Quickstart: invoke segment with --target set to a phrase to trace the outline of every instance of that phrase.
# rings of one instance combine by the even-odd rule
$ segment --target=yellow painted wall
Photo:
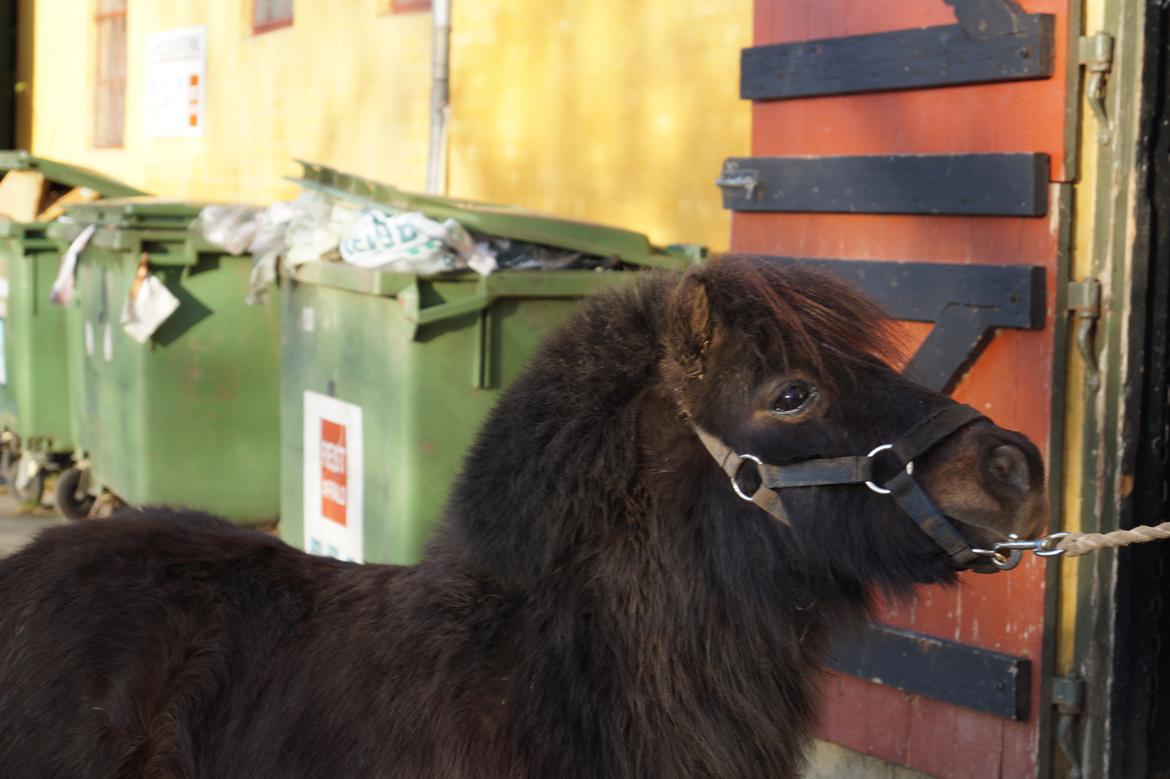
[[[96,55],[92,21],[78,9],[93,6],[73,0],[24,0],[25,10],[35,14],[31,106],[31,146],[35,154],[88,165],[160,194],[213,199],[268,200],[297,192],[280,177],[297,172],[291,158],[304,157],[419,189],[424,185],[429,102],[430,22],[428,14],[379,14],[379,0],[296,0],[294,26],[253,36],[248,0],[130,0],[128,10],[128,71],[125,148],[120,150],[93,149],[93,72]],[[144,61],[149,33],[193,25],[208,25],[208,51],[205,132],[202,138],[145,138],[143,121]]]
[[[190,198],[265,201],[297,192],[280,178],[296,171],[292,158],[306,158],[414,190],[425,184],[430,82],[430,15],[382,13],[389,0],[296,0],[295,26],[257,36],[250,33],[249,0],[128,0],[129,67],[125,149],[96,149],[92,146],[95,33],[78,0],[22,0],[26,16],[35,16],[27,119],[34,153],[96,168],[153,192]],[[737,96],[739,49],[750,44],[751,0],[590,0],[454,0],[448,173],[449,193],[644,230],[657,242],[694,241],[722,249],[728,245],[729,219],[714,183],[724,157],[748,152],[750,105]],[[199,24],[208,25],[207,104],[202,139],[152,139],[144,137],[142,96],[146,37],[152,32]]]
[[[645,231],[657,242],[690,241],[726,249],[729,237],[729,218],[714,183],[725,157],[749,152],[750,105],[738,98],[739,50],[751,44],[751,0],[593,0],[584,3],[567,0],[453,0],[452,120],[450,130],[450,189],[459,195],[513,203],[579,218],[614,223]]]

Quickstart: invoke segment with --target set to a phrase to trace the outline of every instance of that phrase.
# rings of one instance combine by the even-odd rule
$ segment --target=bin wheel
[[[55,503],[57,511],[63,518],[71,520],[83,520],[88,517],[95,503],[95,496],[84,493],[79,493],[78,489],[81,483],[83,474],[79,468],[71,467],[62,472],[58,479],[55,490]]]
[[[39,468],[34,476],[23,489],[18,486],[18,474],[21,462],[23,461],[23,457],[16,457],[11,462],[4,475],[13,496],[26,505],[40,506],[44,493],[46,474],[43,468]]]

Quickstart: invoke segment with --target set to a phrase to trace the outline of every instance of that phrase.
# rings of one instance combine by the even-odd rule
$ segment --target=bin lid
[[[702,246],[684,245],[663,248],[655,247],[644,234],[621,228],[554,217],[516,207],[406,192],[390,185],[335,170],[319,164],[297,160],[303,169],[301,176],[289,179],[304,187],[389,212],[417,211],[433,219],[442,220],[453,218],[467,228],[485,234],[570,250],[600,257],[617,257],[630,264],[674,270],[682,270],[701,261],[704,254]]]
[[[96,191],[105,197],[119,197],[145,194],[143,191],[87,168],[35,156],[24,150],[0,150],[0,171],[7,172],[13,170],[33,170],[41,173],[51,182],[71,187],[82,187]]]
[[[68,206],[65,213],[74,221],[84,224],[91,224],[118,229],[137,230],[167,230],[186,231],[207,203],[143,196],[106,199]]]

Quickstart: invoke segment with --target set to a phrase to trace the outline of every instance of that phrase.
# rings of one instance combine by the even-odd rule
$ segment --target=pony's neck
[[[777,575],[774,555],[752,545],[777,543],[771,526],[742,522],[743,511],[660,382],[658,367],[661,357],[653,301],[644,293],[612,317],[579,318],[582,329],[553,342],[503,399],[470,455],[434,553],[457,563],[501,601],[522,605],[507,612],[517,660],[532,665],[517,670],[517,679],[585,692],[572,721],[589,723],[590,741],[580,743],[570,728],[553,738],[578,745],[582,761],[595,750],[611,756],[623,775],[755,775],[764,765],[784,776],[798,764],[800,737],[811,725],[816,667],[824,651],[823,625],[806,599],[789,592],[790,578]],[[544,718],[557,723],[564,713],[533,711],[533,728]],[[736,560],[761,563],[758,570],[735,570]]]
[[[476,574],[526,588],[553,577],[628,521],[631,494],[638,491],[639,467],[638,414],[642,398],[655,381],[661,351],[658,330],[666,284],[650,282],[600,303],[591,303],[542,348],[527,371],[507,390],[482,430],[458,478],[433,554],[454,545],[472,562]]]

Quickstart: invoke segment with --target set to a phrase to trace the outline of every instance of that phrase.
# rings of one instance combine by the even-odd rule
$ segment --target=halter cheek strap
[[[765,463],[755,455],[737,453],[714,435],[695,426],[697,436],[731,481],[734,491],[742,498],[755,504],[786,525],[791,526],[792,522],[778,490],[795,487],[828,486],[863,484],[876,493],[889,494],[925,533],[949,554],[956,565],[965,566],[980,557],[913,477],[914,460],[966,426],[987,418],[969,406],[954,404],[940,409],[913,427],[895,443],[878,446],[863,456],[815,459],[784,466]],[[882,486],[874,483],[874,457],[887,450],[906,466]],[[760,476],[758,488],[750,495],[744,492],[739,482],[740,472],[748,462],[754,463]]]

